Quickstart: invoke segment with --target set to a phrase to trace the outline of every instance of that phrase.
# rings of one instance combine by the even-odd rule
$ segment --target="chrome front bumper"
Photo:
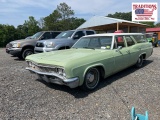
[[[67,79],[55,73],[50,73],[40,72],[32,69],[28,67],[26,69],[30,71],[32,73],[33,73],[37,74],[39,78],[47,82],[55,83],[56,84],[69,86],[70,88],[74,88],[79,86],[79,81],[78,77]]]
[[[9,54],[17,56],[21,54],[22,48],[6,48],[6,52]]]

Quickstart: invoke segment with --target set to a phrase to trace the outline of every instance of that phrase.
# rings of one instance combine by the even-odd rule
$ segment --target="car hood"
[[[84,63],[88,61],[88,62],[97,61],[94,59],[96,55],[96,58],[98,59],[97,55],[98,56],[99,56],[101,52],[105,52],[109,50],[101,50],[95,49],[97,50],[91,49],[70,49],[66,50],[62,50],[50,52],[45,53],[41,53],[28,56],[26,59],[27,60],[28,60],[38,63],[44,64],[59,65],[59,66],[74,65]]]
[[[11,43],[16,43],[29,42],[34,40],[36,39],[23,39],[19,40],[15,40],[10,42]]]

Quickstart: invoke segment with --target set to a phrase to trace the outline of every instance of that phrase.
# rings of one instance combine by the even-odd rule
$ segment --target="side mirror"
[[[118,49],[117,47],[116,52],[120,51],[121,48],[122,50],[122,46],[118,46]]]

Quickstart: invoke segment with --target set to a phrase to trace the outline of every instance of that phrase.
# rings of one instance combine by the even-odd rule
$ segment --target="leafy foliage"
[[[143,24],[147,24],[149,28],[150,27],[155,27],[154,22],[140,22]]]
[[[16,30],[14,26],[6,25],[1,25],[0,23],[0,47],[3,47],[4,46],[9,42],[13,40],[14,40],[15,36],[15,34]]]
[[[122,19],[130,21],[132,20],[132,13],[130,12],[125,12],[127,13],[123,12],[117,12],[113,14],[108,14],[107,17],[118,18],[118,19]]]
[[[160,22],[159,22],[157,23],[156,23],[155,27],[160,27]]]

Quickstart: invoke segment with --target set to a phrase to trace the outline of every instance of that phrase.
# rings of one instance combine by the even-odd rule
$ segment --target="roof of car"
[[[85,37],[89,37],[102,36],[109,36],[122,35],[143,35],[143,33],[103,33],[99,34],[95,34],[84,36]]]

